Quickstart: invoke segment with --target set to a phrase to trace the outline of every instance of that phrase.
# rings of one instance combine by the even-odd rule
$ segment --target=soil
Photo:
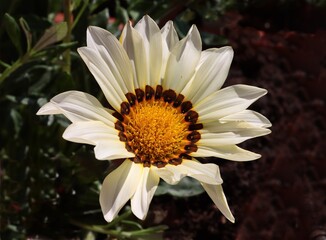
[[[197,239],[246,240],[282,239],[289,240],[326,240],[326,115],[326,30],[316,22],[318,18],[311,12],[306,11],[295,17],[304,21],[302,29],[288,22],[281,22],[266,17],[234,13],[228,13],[216,24],[214,31],[224,35],[234,49],[235,57],[225,86],[239,83],[257,86],[267,89],[269,93],[250,107],[268,117],[273,124],[270,135],[245,142],[240,146],[263,155],[258,161],[241,163],[212,158],[201,161],[219,163],[224,181],[223,186],[231,209],[237,221],[234,225],[226,220],[206,194],[185,199],[176,199],[170,196],[154,197],[147,220],[152,224],[165,224],[170,226],[163,237],[167,240]],[[211,31],[214,25],[199,25],[200,31]]]

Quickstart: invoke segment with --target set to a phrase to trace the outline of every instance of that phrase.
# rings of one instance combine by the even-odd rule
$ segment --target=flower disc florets
[[[126,94],[128,101],[121,104],[121,109],[120,114],[116,113],[115,116],[119,119],[116,123],[116,128],[120,131],[119,136],[120,140],[126,143],[127,150],[135,154],[135,158],[131,159],[136,163],[141,163],[146,167],[153,165],[159,167],[163,167],[167,164],[179,165],[182,161],[182,158],[191,158],[188,154],[197,150],[196,142],[200,139],[200,134],[195,130],[202,129],[202,124],[197,124],[198,115],[195,111],[191,110],[192,106],[191,101],[184,101],[184,96],[180,94],[178,96],[172,89],[163,91],[162,86],[158,85],[155,91],[151,86],[146,86],[145,91],[138,89],[134,90],[136,94],[130,93]]]

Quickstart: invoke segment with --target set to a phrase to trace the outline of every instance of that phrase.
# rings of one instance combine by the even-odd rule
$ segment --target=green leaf
[[[47,29],[43,35],[36,44],[33,49],[36,51],[39,51],[52,44],[62,40],[67,34],[68,29],[66,21],[61,23],[57,24]]]
[[[156,189],[155,195],[158,195],[169,194],[176,197],[189,197],[198,195],[204,192],[204,190],[199,182],[193,178],[185,177],[176,185],[170,185],[163,181],[159,185],[157,191]]]
[[[4,22],[5,28],[12,42],[20,55],[22,55],[22,48],[20,39],[21,37],[21,32],[19,26],[13,17],[6,13],[4,16]]]
[[[17,110],[13,108],[13,109],[10,110],[10,116],[13,123],[15,135],[15,137],[17,137],[21,129],[23,124],[23,120],[21,115]]]
[[[27,52],[29,52],[31,48],[32,40],[32,36],[29,25],[28,24],[25,20],[25,19],[21,17],[19,20],[21,26],[24,32],[26,38],[27,46]]]

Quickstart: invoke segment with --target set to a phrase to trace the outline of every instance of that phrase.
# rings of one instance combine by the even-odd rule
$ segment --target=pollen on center
[[[151,86],[146,86],[145,91],[140,89],[135,90],[136,94],[128,93],[126,95],[128,102],[121,103],[121,109],[120,113],[116,112],[114,116],[118,119],[114,127],[119,131],[119,139],[125,143],[127,150],[134,153],[135,157],[131,160],[136,163],[141,163],[145,167],[149,167],[153,165],[157,167],[163,167],[167,164],[180,165],[183,158],[190,158],[189,154],[197,150],[196,142],[200,140],[200,134],[197,130],[202,129],[202,124],[197,124],[198,114],[192,110],[192,103],[188,101],[183,101],[184,96],[180,94],[177,96],[173,90],[167,90],[163,91],[162,87],[158,85],[155,92]]]
[[[156,101],[150,102],[144,101],[133,108],[128,117],[128,121],[125,127],[125,133],[129,141],[129,143],[136,155],[148,160],[152,162],[163,161],[163,162],[176,156],[185,145],[184,141],[188,134],[188,124],[185,123],[183,114],[179,113],[176,109],[164,102],[160,101]]]

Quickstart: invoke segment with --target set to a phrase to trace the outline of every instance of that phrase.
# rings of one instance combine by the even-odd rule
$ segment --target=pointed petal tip
[[[133,214],[139,219],[141,220],[145,220],[147,216],[147,212],[143,212],[138,210],[134,211],[136,210],[132,209]]]
[[[49,102],[45,104],[37,111],[36,115],[48,115],[57,114],[61,114],[61,112],[53,103]]]
[[[36,113],[36,115],[47,115],[43,113],[45,112],[44,109],[41,109],[44,107],[41,107]]]
[[[235,223],[235,219],[232,214],[232,217],[227,218],[230,222],[234,224]]]
[[[107,222],[111,222],[114,218],[114,217],[116,217],[111,214],[104,214],[104,216],[103,214],[104,218]]]
[[[232,59],[234,55],[234,51],[232,47],[230,46],[226,46],[221,48],[226,52],[229,52],[227,53],[231,55],[229,56],[232,56]]]
[[[86,32],[90,34],[91,35],[95,33],[93,32],[100,31],[106,31],[106,30],[97,26],[88,26]]]

